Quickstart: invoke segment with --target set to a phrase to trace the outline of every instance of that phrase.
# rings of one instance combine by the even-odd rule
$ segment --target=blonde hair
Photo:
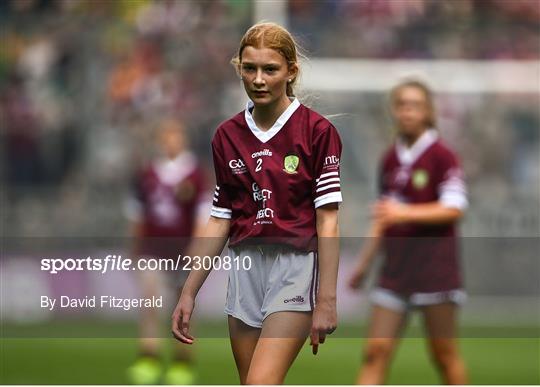
[[[287,82],[286,91],[287,96],[294,97],[294,87],[297,82],[299,75],[299,65],[298,61],[299,55],[299,47],[290,33],[284,28],[276,23],[268,22],[260,22],[249,28],[241,39],[239,48],[237,54],[232,58],[231,62],[235,67],[238,72],[240,72],[240,66],[242,58],[242,53],[246,46],[250,46],[257,48],[268,48],[276,50],[284,57],[289,67],[297,65],[298,71],[295,77],[289,82]]]
[[[425,97],[428,110],[426,121],[426,125],[430,128],[436,128],[436,115],[434,103],[434,96],[432,91],[430,87],[426,83],[421,80],[413,78],[410,78],[403,80],[391,89],[389,96],[391,106],[394,106],[398,94],[402,89],[410,87],[415,88],[419,90],[423,93]]]
[[[165,117],[156,123],[155,129],[157,134],[170,133],[178,133],[182,135],[186,135],[186,127],[182,121],[174,117]]]

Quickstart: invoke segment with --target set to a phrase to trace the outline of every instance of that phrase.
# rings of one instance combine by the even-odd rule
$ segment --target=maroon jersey
[[[462,283],[459,265],[455,223],[437,225],[407,224],[394,225],[386,230],[384,242],[386,257],[381,276],[380,286],[405,295],[420,292],[437,292],[460,288]],[[408,149],[399,139],[383,157],[380,179],[380,192],[382,197],[388,197],[401,202],[414,204],[438,201],[446,206],[464,209],[467,205],[466,192],[462,172],[455,154],[439,140],[436,130],[428,130]]]
[[[134,196],[130,202],[129,211],[130,219],[142,221],[142,237],[147,239],[142,249],[146,254],[156,251],[165,252],[171,249],[177,256],[179,247],[183,247],[192,235],[195,223],[199,217],[207,216],[208,200],[204,175],[195,158],[192,154],[185,152],[173,160],[161,160],[152,164],[141,170],[136,179]],[[168,238],[175,237],[170,239],[156,240],[151,238]],[[164,245],[171,245],[170,249]]]
[[[301,104],[295,99],[268,131],[262,131],[256,125],[251,114],[252,102],[248,102],[246,109],[219,126],[212,141],[212,146],[217,184],[213,201],[212,216],[231,219],[230,238],[229,244],[233,246],[242,243],[284,243],[304,252],[317,250],[316,208],[329,203],[342,202],[340,186],[340,170],[341,140],[335,127],[325,118]]]

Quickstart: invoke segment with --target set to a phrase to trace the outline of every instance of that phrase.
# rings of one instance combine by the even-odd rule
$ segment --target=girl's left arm
[[[438,201],[415,204],[405,204],[390,200],[381,200],[374,205],[373,212],[373,217],[384,225],[388,225],[404,223],[439,224],[452,223],[458,221],[463,215],[463,210],[458,208],[447,206]]]
[[[313,347],[313,353],[316,354],[318,350],[318,345],[324,343],[327,334],[333,333],[337,326],[336,295],[339,255],[339,237],[338,214],[338,207],[337,203],[331,203],[320,207],[316,209],[316,225],[318,237],[318,254],[319,286],[316,298],[316,305],[313,314],[313,319],[311,333],[311,344]]]
[[[338,209],[337,202],[320,207],[316,209],[316,224],[318,239],[318,253],[320,280],[319,285],[319,290],[317,296],[317,300],[325,301],[332,300],[335,304],[336,294],[337,280],[339,256],[339,237],[338,214]]]

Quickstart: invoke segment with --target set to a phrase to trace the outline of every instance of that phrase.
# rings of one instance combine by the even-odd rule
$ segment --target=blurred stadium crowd
[[[161,119],[173,116],[184,122],[190,134],[192,147],[207,166],[211,166],[209,140],[218,123],[243,107],[238,80],[229,62],[243,33],[252,23],[253,3],[247,0],[187,1],[110,0],[14,0],[0,2],[1,43],[0,54],[0,104],[3,202],[2,219],[7,236],[67,236],[126,235],[126,224],[121,205],[129,190],[131,176],[141,161],[153,154],[152,133]],[[361,0],[321,1],[290,0],[287,7],[289,25],[311,57],[340,57],[394,59],[540,59],[540,4],[534,0],[406,0]],[[508,201],[519,206],[518,216],[530,214],[531,205],[538,209],[539,128],[538,95],[440,96],[439,115],[444,136],[460,150],[477,204],[499,208]],[[365,152],[363,158],[350,158],[345,171],[352,179],[349,195],[370,198],[373,178],[375,162],[387,138],[368,133],[389,126],[384,113],[383,96],[364,95],[358,99],[343,97],[344,105],[329,104],[339,112],[355,112],[361,118],[340,131],[345,140]],[[367,210],[363,200],[346,203],[357,215]],[[538,214],[533,215],[525,229],[537,230]],[[359,216],[344,220],[355,225]],[[356,110],[351,101],[362,103]]]
[[[296,33],[306,37],[305,45],[314,56],[326,56],[391,59],[538,59],[540,9],[537,2],[524,0],[449,0],[363,1],[359,0],[321,1],[291,0],[289,4],[291,25]]]
[[[208,155],[208,138],[223,116],[220,111],[224,86],[236,79],[228,63],[242,32],[250,21],[250,3],[243,1],[173,1],[103,0],[23,1],[2,2],[2,39],[1,78],[2,146],[5,160],[2,177],[6,183],[8,199],[9,235],[48,235],[59,236],[122,235],[123,223],[121,204],[132,174],[142,158],[152,153],[153,130],[161,119],[173,116],[188,123],[193,147]]]

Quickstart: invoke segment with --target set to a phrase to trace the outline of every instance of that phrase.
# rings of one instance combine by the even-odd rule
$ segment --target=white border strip
[[[465,93],[479,93],[484,92],[503,93],[518,92],[539,94],[540,70],[540,60],[497,60],[493,61],[471,60],[370,60],[341,58],[329,59],[318,59],[312,58],[309,62],[304,63],[302,84],[307,89],[323,91],[345,91],[388,92],[400,79],[411,76],[420,78],[428,82],[436,92]]]

